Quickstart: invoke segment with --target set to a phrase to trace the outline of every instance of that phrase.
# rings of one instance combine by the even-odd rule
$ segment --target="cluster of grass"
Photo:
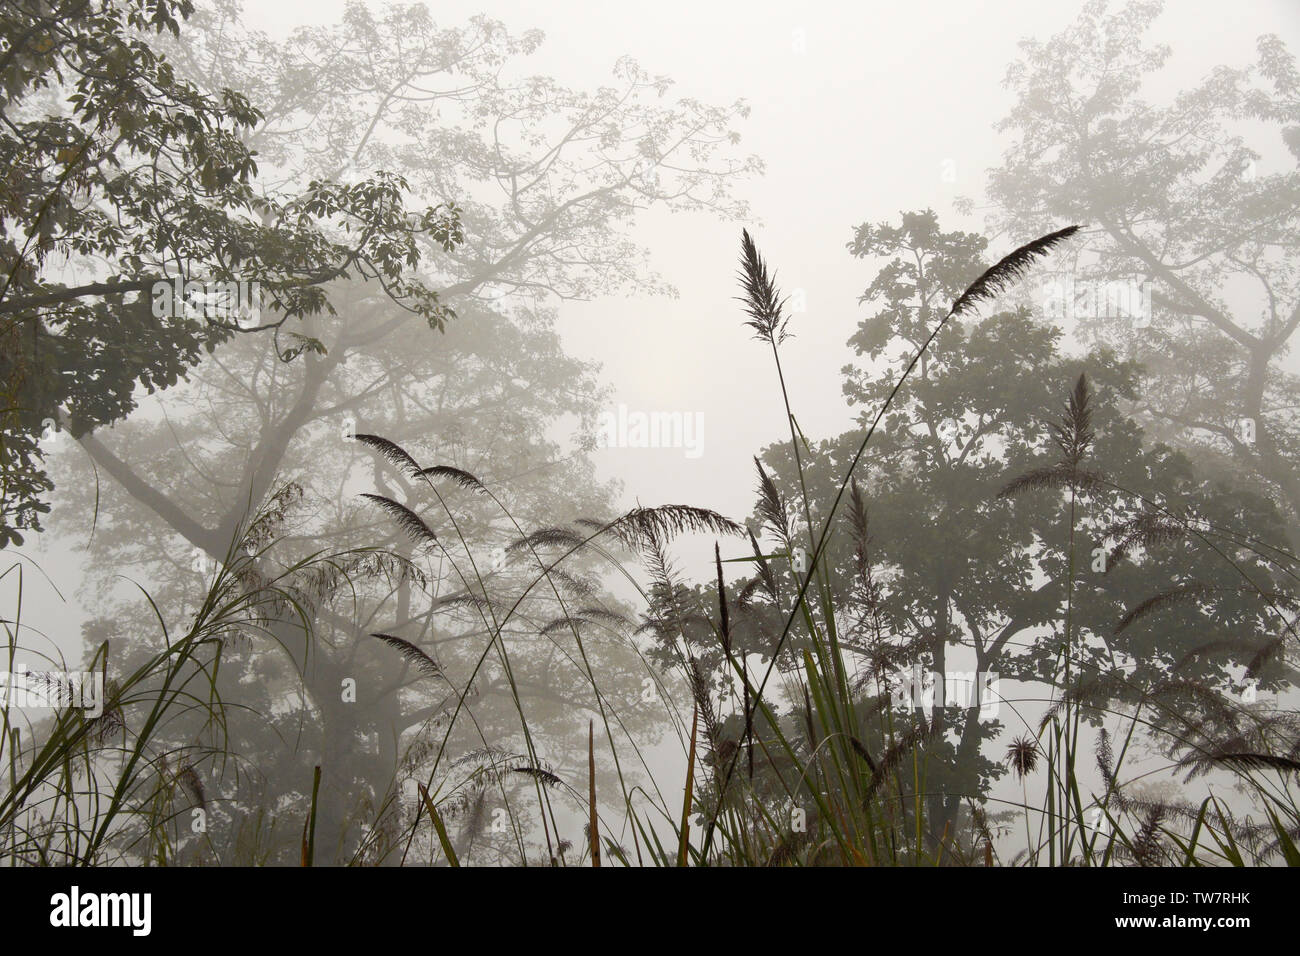
[[[1300,810],[1294,788],[1300,745],[1296,713],[1242,705],[1172,676],[1158,687],[1127,687],[1121,670],[1099,671],[1074,618],[1076,511],[1087,496],[1115,489],[1147,505],[1140,517],[1115,530],[1115,555],[1161,541],[1185,540],[1213,550],[1286,622],[1284,632],[1249,665],[1255,671],[1295,639],[1294,598],[1262,588],[1231,555],[1243,548],[1290,582],[1300,582],[1295,555],[1224,528],[1207,527],[1113,482],[1088,463],[1093,438],[1089,384],[1080,376],[1052,429],[1059,460],[1009,479],[1001,495],[1063,494],[1071,520],[1062,618],[1052,628],[1056,656],[1045,710],[1005,747],[1006,761],[1022,785],[1023,847],[1005,860],[984,793],[968,793],[964,812],[936,827],[927,782],[945,757],[943,716],[894,706],[890,677],[922,659],[922,649],[897,635],[883,610],[885,587],[873,572],[867,498],[854,474],[900,387],[947,322],[996,296],[1077,229],[1070,227],[1024,245],[987,270],[956,300],[905,369],[845,468],[829,509],[816,509],[803,477],[810,446],[797,428],[780,360],[788,319],[773,277],[747,232],[743,237],[740,275],[748,328],[770,348],[785,407],[800,496],[791,507],[759,464],[762,537],[719,514],[687,505],[639,507],[615,518],[526,531],[487,484],[455,466],[422,466],[405,449],[377,435],[355,436],[429,491],[440,512],[436,521],[391,497],[369,495],[425,554],[440,558],[457,588],[440,603],[470,610],[487,636],[467,671],[451,675],[420,644],[389,633],[374,634],[419,673],[450,688],[441,721],[417,743],[428,756],[398,833],[375,824],[352,858],[357,862],[468,864],[468,844],[455,831],[482,827],[483,794],[495,789],[509,815],[507,862],[559,865],[1194,865],[1299,863]],[[72,710],[59,712],[38,746],[26,739],[5,710],[1,746],[10,779],[0,803],[0,853],[18,863],[102,863],[110,852],[167,863],[179,838],[173,792],[194,785],[196,759],[222,759],[223,705],[214,680],[227,634],[268,618],[295,618],[310,640],[311,609],[288,578],[250,583],[233,548],[193,623],[136,672],[112,685],[104,716],[95,722]],[[564,651],[592,692],[587,724],[586,779],[563,779],[533,731],[506,629],[540,593],[560,611],[536,629]],[[684,750],[685,779],[661,781],[630,733],[589,648],[596,629],[621,634],[642,661]],[[1241,818],[1210,791],[1197,800],[1154,799],[1136,791],[1125,773],[1139,741],[1155,739],[1192,778],[1214,770],[1229,774],[1261,819]],[[679,578],[668,557],[671,543],[685,533],[747,542],[752,573],[739,587],[726,582],[719,543],[710,607]],[[507,594],[474,548],[447,491],[484,496],[518,534],[506,555],[527,583]],[[517,753],[487,740],[472,754],[452,751],[453,731],[473,719],[475,682],[489,666],[504,677],[519,728]],[[602,603],[569,569],[587,557],[624,576],[642,595],[641,620],[633,623]],[[197,709],[213,733],[209,753],[179,753],[155,745],[170,718]],[[836,588],[829,562],[830,542],[847,534],[854,560],[852,589]],[[1186,587],[1153,596],[1131,612],[1121,626],[1198,594]],[[304,818],[302,862],[314,862],[317,777]],[[1097,714],[1123,719],[1123,734],[1086,732]],[[597,755],[611,762],[617,793],[598,786]],[[742,615],[761,640],[737,647],[735,626]],[[585,839],[576,850],[564,833],[582,819]],[[6,623],[11,663],[16,653],[17,622]],[[465,814],[469,779],[477,786],[474,813]],[[640,558],[645,575],[629,572],[625,555]],[[868,639],[843,645],[848,625]],[[1028,796],[1031,778],[1043,799],[1034,806]],[[107,669],[107,645],[93,663]],[[383,810],[402,797],[391,787]]]
[[[233,752],[228,732],[231,709],[243,706],[223,699],[218,679],[230,651],[251,642],[311,641],[313,618],[323,593],[366,561],[362,552],[328,556],[314,555],[265,578],[257,560],[291,486],[286,486],[237,534],[224,560],[214,563],[198,606],[183,611],[183,627],[170,626],[162,609],[141,589],[157,623],[157,638],[140,662],[123,675],[108,641],[99,644],[86,667],[101,677],[102,693],[93,712],[88,701],[74,703],[51,693],[50,707],[23,707],[10,687],[0,700],[0,763],[4,768],[4,786],[0,790],[0,863],[11,866],[64,865],[174,864],[222,858],[207,829],[216,807],[203,781],[240,773],[240,755]],[[15,587],[14,619],[3,621],[8,674],[21,670],[32,674],[10,679],[30,686],[42,666],[55,676],[72,670],[59,654],[34,648],[30,636],[41,632],[23,619],[23,579],[28,567],[20,558],[0,575]],[[303,857],[309,859],[308,836],[304,831]],[[314,819],[314,797],[306,816]]]

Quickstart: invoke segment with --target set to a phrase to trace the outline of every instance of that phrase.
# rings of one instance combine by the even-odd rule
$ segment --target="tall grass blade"
[[[424,806],[430,816],[444,853],[451,867],[460,867],[460,863],[448,835],[443,821],[431,799],[427,789],[422,785],[417,785]]]
[[[678,866],[684,868],[687,864],[689,841],[689,819],[693,796],[693,779],[696,756],[696,747],[699,711],[698,704],[693,708],[693,714],[684,797],[681,819],[678,856]]]

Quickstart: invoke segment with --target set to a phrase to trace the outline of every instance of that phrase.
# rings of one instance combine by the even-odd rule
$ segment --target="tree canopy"
[[[6,5],[0,17],[0,105],[7,119],[0,131],[0,160],[9,171],[0,212],[0,334],[3,338],[4,442],[0,458],[0,545],[22,541],[21,528],[37,529],[51,483],[41,466],[41,434],[63,428],[77,437],[124,418],[137,404],[137,386],[150,392],[172,386],[216,346],[238,333],[271,331],[283,360],[324,346],[299,331],[294,320],[331,309],[325,284],[349,276],[372,280],[394,301],[440,329],[449,314],[432,288],[417,277],[424,237],[449,250],[463,238],[457,208],[446,201],[420,211],[406,208],[407,183],[400,175],[380,171],[360,182],[300,181],[291,189],[271,187],[260,177],[256,151],[248,139],[265,118],[243,93],[227,87],[202,89],[157,48],[160,35],[179,37],[194,9],[189,0],[72,0],[51,4],[33,1]],[[158,310],[153,292],[179,283],[224,289],[229,284],[253,285],[269,316],[244,314],[199,290]]]

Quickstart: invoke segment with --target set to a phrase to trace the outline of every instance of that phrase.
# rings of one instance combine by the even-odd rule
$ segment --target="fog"
[[[1129,827],[1124,862],[1153,863],[1213,780],[1235,814],[1262,821],[1265,799],[1223,754],[1266,752],[1294,764],[1300,359],[1295,353],[1298,88],[1252,73],[1241,96],[1216,69],[1254,66],[1269,33],[1294,57],[1300,10],[1293,2],[1171,3],[1139,30],[1106,19],[1120,57],[1167,45],[1168,60],[1097,108],[1205,110],[1139,131],[1083,123],[1078,141],[1045,146],[1096,77],[1053,73],[1051,57],[1009,75],[1028,49],[1096,17],[1145,19],[1147,5],[1005,2],[600,5],[442,2],[428,12],[439,29],[475,35],[477,14],[500,22],[519,46],[443,72],[402,76],[404,34],[364,34],[392,9],[376,3],[211,4],[173,38],[149,38],[207,93],[237,80],[263,114],[235,139],[257,152],[257,195],[297,203],[322,179],[351,185],[393,171],[410,210],[454,201],[463,212],[461,241],[419,240],[417,262],[380,279],[386,258],[319,286],[338,310],[291,314],[292,278],[323,268],[305,242],[277,273],[251,231],[243,267],[206,240],[129,252],[73,249],[31,264],[21,242],[4,252],[27,297],[112,277],[245,275],[276,296],[281,329],[197,341],[178,378],[144,368],[122,388],[101,383],[154,323],[82,334],[29,306],[63,357],[72,390],[24,384],[18,345],[4,364],[26,424],[46,461],[51,512],[0,555],[11,664],[142,679],[92,736],[147,751],[152,792],[173,803],[171,863],[297,863],[302,820],[318,825],[318,863],[590,864],[588,784],[597,789],[606,864],[691,861],[835,863],[794,836],[835,826],[830,806],[896,801],[889,823],[907,834],[913,748],[933,760],[926,847],[895,863],[953,860],[1045,865],[1096,852],[1083,839]],[[131,735],[157,690],[147,657],[210,625],[230,650],[221,695],[249,709],[227,730],[205,702],[147,743]],[[982,672],[1002,662],[996,727],[974,709],[894,700],[910,723],[878,728],[884,673]],[[528,577],[603,521],[660,505],[692,506],[600,532],[625,567],[578,547],[570,583]],[[929,343],[924,336],[983,271],[1017,248],[1070,225],[1081,229],[1032,252]],[[1136,283],[1122,308],[1052,309],[1050,280]],[[73,862],[134,863],[152,840],[123,825],[65,850]],[[27,863],[40,827],[16,805],[0,808],[7,853]],[[1067,762],[1078,814],[1044,811],[1045,766]],[[393,290],[411,279],[448,294],[446,330]],[[1189,729],[1170,730],[1173,692],[1221,696]],[[788,337],[746,326],[770,278]],[[748,856],[736,849],[744,799],[772,814]],[[17,122],[69,112],[33,90],[5,106]],[[870,825],[854,819],[839,841],[882,863]],[[846,470],[883,401],[892,409],[863,450],[856,492]],[[65,808],[117,779],[107,756]],[[142,313],[147,300],[100,294],[77,300]],[[1224,171],[1237,137],[1256,154],[1236,177]],[[32,778],[24,800],[59,799],[57,781]],[[1261,865],[1278,862],[1270,833],[1250,832]],[[678,828],[687,775],[695,782],[689,833]],[[761,470],[789,526],[763,510]],[[60,718],[38,713],[22,733],[54,733]],[[858,493],[872,533],[848,535]],[[424,487],[403,456],[418,467],[453,466]],[[453,824],[450,842],[427,816],[432,804]],[[14,207],[9,237],[37,236]],[[862,298],[892,259],[902,271]],[[649,830],[671,847],[662,860],[648,850]],[[481,588],[488,570],[502,575],[500,597]],[[1074,49],[1085,72],[1105,52]],[[1082,457],[1069,461],[1071,414]],[[1130,327],[1142,291],[1147,324]],[[1277,803],[1295,811],[1294,781]]]

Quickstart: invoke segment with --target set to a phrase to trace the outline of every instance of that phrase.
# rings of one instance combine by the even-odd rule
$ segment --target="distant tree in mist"
[[[24,529],[39,530],[51,482],[40,462],[59,431],[81,436],[127,417],[142,393],[170,388],[215,347],[241,333],[265,332],[285,360],[321,344],[301,334],[297,319],[332,309],[325,285],[347,276],[375,280],[375,289],[437,329],[448,316],[435,291],[415,275],[428,248],[450,249],[461,237],[455,207],[441,198],[423,211],[406,208],[407,186],[399,176],[378,172],[359,184],[299,180],[290,188],[269,181],[246,137],[267,119],[244,93],[184,76],[159,48],[163,37],[189,36],[190,0],[70,0],[48,3],[33,0],[5,5],[0,15],[0,159],[8,173],[0,209],[0,546],[22,542]],[[255,308],[260,300],[269,310],[264,320]]]
[[[1161,79],[1171,47],[1148,41],[1163,4],[1137,1],[1114,9],[1104,0],[1090,0],[1073,24],[1048,41],[1026,41],[1006,77],[1017,102],[997,127],[1011,139],[1000,168],[992,171],[989,187],[994,228],[1015,240],[1063,218],[1088,225],[1071,274],[1077,282],[1135,279],[1150,284],[1151,323],[1085,308],[1076,316],[1081,332],[1143,366],[1132,412],[1151,434],[1192,453],[1204,467],[1270,494],[1282,510],[1293,550],[1300,545],[1300,377],[1296,374],[1293,349],[1300,326],[1300,72],[1284,41],[1274,34],[1259,37],[1257,63],[1247,67],[1217,67],[1198,85],[1150,103],[1145,88]]]

